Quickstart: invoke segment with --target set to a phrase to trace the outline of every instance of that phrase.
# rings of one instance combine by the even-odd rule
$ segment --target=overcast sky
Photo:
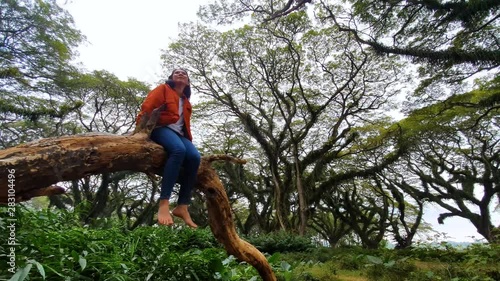
[[[175,1],[159,0],[70,0],[66,4],[64,0],[59,0],[61,6],[72,14],[77,28],[87,37],[88,43],[79,48],[79,60],[87,70],[107,70],[123,80],[132,77],[152,85],[163,79],[160,58],[160,49],[165,49],[170,41],[176,37],[179,31],[177,24],[192,21],[197,21],[196,13],[199,6],[210,1],[194,0]],[[444,232],[454,241],[473,241],[472,236],[480,238],[471,223],[464,219],[454,218],[447,219],[445,225],[437,225],[437,217],[439,213],[437,206],[426,209],[425,220],[433,225],[434,229],[440,232]],[[496,212],[494,222],[497,226],[500,222],[498,212]]]
[[[160,50],[166,48],[171,39],[175,38],[179,32],[178,23],[182,22],[197,21],[196,13],[200,4],[208,2],[200,0],[171,1],[163,0],[71,0],[64,4],[65,0],[60,0],[61,6],[70,12],[74,19],[76,26],[87,38],[88,43],[79,49],[79,60],[89,70],[107,70],[123,80],[132,77],[144,82],[154,84],[161,79],[161,71]]]

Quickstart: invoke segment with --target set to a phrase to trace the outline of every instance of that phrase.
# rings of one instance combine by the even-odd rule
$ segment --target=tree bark
[[[90,134],[44,139],[10,148],[0,151],[0,203],[12,205],[17,202],[24,201],[37,196],[46,196],[60,194],[65,192],[64,188],[56,186],[57,182],[75,180],[89,175],[127,170],[139,172],[160,174],[166,157],[163,147],[149,140],[149,135],[156,121],[158,112],[154,112],[150,119],[140,124],[133,135],[123,136],[104,134]],[[198,173],[197,186],[206,196],[210,226],[217,240],[223,244],[228,254],[232,255],[256,268],[263,280],[277,280],[265,256],[252,245],[238,237],[236,232],[227,195],[221,181],[215,171],[210,165],[213,161],[222,160],[240,163],[246,162],[226,155],[213,155],[203,157]]]
[[[293,150],[294,152],[295,172],[297,189],[299,205],[299,216],[300,220],[299,229],[299,235],[305,236],[306,231],[308,217],[307,214],[307,208],[304,188],[303,186],[301,172],[299,164],[298,151],[296,143]]]

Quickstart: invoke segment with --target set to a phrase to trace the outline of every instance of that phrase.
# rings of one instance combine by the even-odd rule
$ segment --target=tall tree
[[[328,195],[324,195],[326,205],[330,207],[333,212],[333,216],[340,219],[351,228],[353,233],[358,237],[364,247],[373,249],[379,247],[380,243],[384,238],[389,226],[390,211],[393,207],[383,186],[376,178],[363,180],[353,180],[345,184],[340,185],[337,192],[340,193],[336,196]]]
[[[425,198],[423,199],[406,187],[407,178],[412,176],[404,166],[391,166],[387,167],[382,171],[378,172],[376,178],[385,186],[385,190],[392,195],[388,199],[392,208],[390,217],[387,222],[390,224],[390,230],[388,230],[395,241],[397,249],[403,249],[412,246],[414,238],[418,232],[423,232],[429,228],[429,225],[423,221],[424,205]]]
[[[402,181],[401,187],[411,194],[417,195],[420,199],[424,199],[437,204],[447,210],[438,217],[438,223],[443,223],[448,217],[461,217],[470,221],[487,241],[494,242],[495,238],[492,233],[495,227],[492,223],[491,214],[495,198],[500,199],[500,140],[498,118],[500,111],[498,100],[500,95],[499,78],[482,84],[476,90],[460,95],[456,95],[440,103],[413,112],[410,116],[399,123],[404,133],[403,141],[412,143],[410,153],[402,164],[414,174],[419,182]]]
[[[234,208],[235,220],[240,232],[246,235],[253,233],[267,232],[272,231],[272,209],[271,186],[266,178],[261,176],[265,162],[260,159],[264,157],[249,135],[241,134],[244,129],[240,122],[227,120],[230,118],[221,119],[215,118],[211,113],[212,107],[211,103],[197,104],[195,116],[196,121],[193,122],[193,129],[199,132],[199,148],[202,154],[225,154],[248,160],[247,164],[243,166],[229,163],[214,164],[226,189],[229,199]],[[211,122],[206,122],[208,118]]]
[[[495,165],[496,134],[488,131],[497,131],[495,120],[498,109],[498,94],[491,93],[488,97],[459,100],[462,93],[472,90],[473,86],[469,78],[485,76],[492,80],[497,79],[500,62],[500,46],[498,38],[499,24],[499,2],[490,0],[466,1],[411,1],[355,0],[345,2],[324,0],[242,1],[217,1],[200,9],[199,16],[210,22],[226,23],[241,19],[248,15],[262,23],[269,23],[313,7],[317,19],[341,32],[349,34],[353,40],[380,55],[395,55],[408,60],[407,70],[417,69],[419,87],[408,86],[413,92],[406,96],[406,106],[412,119],[433,107],[442,113],[441,120],[446,116],[460,129],[453,132],[452,127],[426,122],[418,130],[406,128],[400,146],[408,148],[413,146],[414,158],[408,162],[426,187],[428,199],[433,192],[446,194],[433,197],[435,202],[443,202],[444,198],[461,201],[470,201],[479,206],[484,215],[475,216],[476,228],[484,237],[489,237],[489,216],[484,206],[490,204],[491,193],[496,194],[496,188],[489,189],[488,178],[495,180]],[[465,194],[452,196],[454,185],[449,180],[459,181],[468,177],[474,188],[483,185],[489,190],[481,200],[474,200]],[[475,217],[465,205],[446,205],[450,213],[442,217],[468,214],[469,219]],[[422,142],[408,141],[408,132],[419,132]],[[435,121],[437,113],[433,112],[428,118]],[[443,135],[437,133],[433,128],[445,130]],[[473,120],[469,125],[459,118]],[[440,141],[442,137],[449,142],[449,146]],[[472,176],[450,176],[455,173]],[[409,183],[402,181],[397,186],[404,186]],[[475,162],[460,166],[456,163]],[[470,156],[473,149],[477,159]],[[422,107],[424,111],[411,111]],[[407,188],[409,194],[417,195]],[[478,159],[483,156],[482,164]],[[439,183],[434,182],[440,178]]]
[[[350,171],[349,166],[341,164],[346,155],[353,155],[372,148],[353,143],[359,134],[353,128],[365,123],[375,122],[377,115],[397,91],[393,86],[399,77],[398,64],[391,59],[375,61],[372,53],[366,52],[350,37],[337,33],[335,28],[313,27],[306,13],[296,13],[267,26],[247,26],[225,32],[219,32],[200,25],[185,25],[177,41],[171,44],[163,55],[166,65],[178,65],[186,67],[190,72],[193,88],[202,95],[202,100],[214,106],[205,114],[210,115],[209,125],[215,119],[237,121],[251,138],[251,144],[257,146],[264,157],[266,178],[271,182],[275,229],[297,229],[300,233],[304,233],[308,222],[309,206],[312,202],[319,201],[322,193],[330,191],[334,181],[322,185],[315,182],[327,180],[322,175],[339,175]],[[294,206],[298,206],[298,213],[292,212]],[[352,169],[364,167],[352,166]]]
[[[453,82],[461,81],[475,74],[493,70],[497,74],[500,63],[500,44],[498,39],[499,27],[499,2],[492,0],[443,1],[435,0],[426,1],[408,0],[389,1],[385,0],[352,0],[346,1],[324,0],[301,0],[264,1],[260,0],[240,1],[220,0],[200,8],[199,15],[205,20],[211,22],[226,23],[248,18],[243,15],[250,15],[261,22],[269,22],[312,7],[319,20],[351,35],[354,40],[380,54],[393,54],[408,58],[419,67],[418,72],[422,80],[414,100],[409,105],[414,108],[414,102],[433,101],[438,100],[444,96],[449,85],[445,87],[438,86],[440,81]]]
[[[55,0],[38,1],[20,0],[22,1],[8,0],[0,2],[0,133],[3,147],[9,146],[36,138],[50,136],[51,134],[72,133],[72,129],[61,126],[61,119],[70,112],[80,107],[82,103],[68,103],[50,91],[58,81],[74,71],[70,63],[75,54],[74,49],[84,38],[79,31],[74,28],[73,19],[69,14],[58,6]]]

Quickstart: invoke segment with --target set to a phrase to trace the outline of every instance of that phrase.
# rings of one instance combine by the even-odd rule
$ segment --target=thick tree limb
[[[75,180],[89,175],[126,170],[151,173],[159,172],[165,157],[162,147],[147,139],[147,135],[143,134],[128,136],[123,136],[99,134],[86,134],[84,135],[68,136],[57,138],[50,138],[21,145],[0,151],[0,202],[7,202],[7,191],[9,186],[8,175],[13,174],[14,180],[9,183],[14,186],[16,202],[28,200],[35,196],[61,194],[63,189],[52,186],[58,182]]]
[[[213,156],[203,157],[198,174],[197,180],[206,196],[208,209],[209,223],[212,231],[217,240],[223,244],[228,253],[252,265],[259,273],[263,280],[277,280],[264,255],[260,252],[252,245],[240,238],[236,232],[229,200],[221,182],[214,169],[211,168],[210,163],[216,160],[227,160],[239,163],[243,163],[241,160],[224,155],[211,155]]]
[[[162,147],[149,140],[148,136],[153,127],[154,122],[148,121],[141,122],[135,133],[129,136],[123,136],[104,134],[88,134],[44,139],[10,148],[0,151],[0,203],[17,202],[28,200],[32,197],[64,193],[64,189],[55,185],[59,182],[74,180],[90,175],[127,170],[141,172],[159,174],[166,157],[165,153]],[[210,155],[202,158],[201,164],[198,173],[197,187],[206,195],[210,226],[217,240],[224,245],[226,251],[239,259],[247,262],[256,268],[264,280],[277,280],[265,256],[253,246],[240,238],[236,232],[232,216],[230,204],[223,185],[214,169],[210,166],[211,162],[221,160],[245,163],[245,161],[225,155]],[[156,111],[151,118],[155,120]]]

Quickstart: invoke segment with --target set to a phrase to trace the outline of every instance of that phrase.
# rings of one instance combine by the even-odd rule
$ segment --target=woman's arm
[[[165,103],[164,96],[165,89],[165,85],[162,84],[157,87],[150,92],[148,94],[141,106],[141,112],[151,114],[151,113],[154,109],[159,107],[163,104]]]

